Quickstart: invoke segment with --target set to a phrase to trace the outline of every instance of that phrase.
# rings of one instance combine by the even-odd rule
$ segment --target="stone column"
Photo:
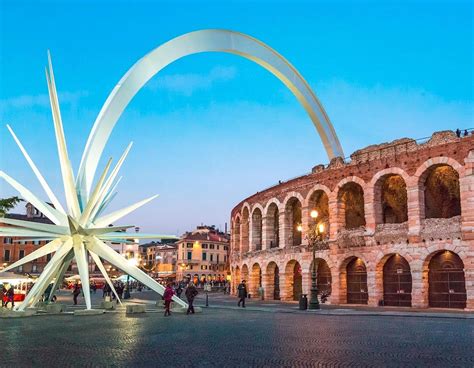
[[[262,276],[262,286],[264,290],[264,299],[267,300],[273,300],[274,296],[274,273],[263,273]]]
[[[311,221],[309,212],[309,208],[309,206],[302,207],[302,228],[303,230],[301,236],[302,234],[302,245],[308,245],[307,235],[310,224],[311,226]]]
[[[293,300],[292,279],[292,273],[291,275],[286,273],[280,272],[279,276],[280,278],[280,299],[283,301],[289,301]]]
[[[331,294],[328,299],[328,303],[332,304],[333,305],[341,304],[340,301],[340,276],[338,271],[335,267],[331,267],[331,276],[332,274],[331,283]]]
[[[270,236],[269,231],[271,230],[267,223],[267,216],[263,217],[262,215],[262,250],[265,250],[270,248],[270,243],[269,245],[270,239],[269,241]]]
[[[331,193],[329,197],[328,198],[329,216],[330,230],[329,237],[330,235],[330,240],[336,240],[338,235],[338,231],[340,230],[343,225],[340,220],[338,205],[337,196],[335,193]]]
[[[407,198],[408,220],[408,234],[411,242],[418,242],[421,230],[421,222],[424,217],[424,192],[419,188],[418,181],[418,177],[413,177],[407,184]]]
[[[466,310],[474,311],[474,251],[472,251],[473,257],[468,257],[465,263],[464,274],[465,272],[465,279],[466,291],[467,295]]]
[[[412,307],[417,308],[428,308],[428,272],[423,272],[421,264],[419,267],[413,267],[411,271],[412,279]]]
[[[279,220],[279,248],[285,248],[288,244],[287,234],[286,219],[287,216],[286,211],[280,211]]]
[[[376,285],[376,271],[374,270],[367,270],[367,283],[368,301],[368,305],[371,306],[378,306],[377,290]]]
[[[464,177],[460,178],[461,209],[461,228],[463,240],[474,241],[474,150],[471,150],[468,156],[465,160],[465,173]]]
[[[366,226],[365,225],[367,235],[372,235],[375,233],[376,225],[375,196],[375,188],[370,186],[364,189],[364,207]]]

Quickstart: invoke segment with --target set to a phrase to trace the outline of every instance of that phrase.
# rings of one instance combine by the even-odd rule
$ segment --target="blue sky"
[[[87,136],[102,105],[116,83],[135,61],[154,48],[176,36],[196,29],[223,28],[244,32],[261,40],[280,52],[300,71],[321,100],[339,136],[346,155],[365,146],[404,137],[425,137],[437,130],[473,127],[473,9],[470,1],[327,1],[242,1],[238,2],[84,1],[2,1],[0,5],[0,168],[40,194],[41,189],[5,127],[7,123],[11,125],[54,189],[62,191],[44,73],[47,49],[51,50],[71,160],[77,169]],[[273,76],[258,66],[237,56],[213,53],[196,55],[177,61],[153,78],[133,99],[115,128],[104,155],[118,157],[130,140],[135,143],[123,169],[125,176],[113,208],[118,208],[156,193],[161,197],[124,220],[127,224],[138,224],[145,231],[181,233],[203,222],[223,227],[233,206],[246,197],[277,182],[308,172],[314,165],[328,161],[312,123],[290,92]],[[0,182],[0,197],[16,194],[6,183]]]

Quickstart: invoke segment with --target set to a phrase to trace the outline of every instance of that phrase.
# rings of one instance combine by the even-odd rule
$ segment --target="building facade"
[[[177,281],[186,280],[190,280],[197,284],[212,281],[222,282],[227,280],[229,272],[229,236],[226,234],[217,230],[214,226],[198,226],[195,231],[185,233],[177,243],[177,264],[176,277]]]
[[[152,241],[152,242],[140,245],[140,267],[155,278],[176,279],[177,257],[177,245],[173,243],[164,243]]]
[[[474,310],[474,134],[459,138],[453,131],[436,132],[425,143],[407,139],[367,147],[353,153],[348,162],[336,157],[328,166],[318,165],[308,174],[259,192],[238,204],[231,212],[231,267],[233,291],[242,278],[248,281],[250,292],[254,295],[261,284],[266,299],[297,300],[302,293],[309,294],[311,283],[312,251],[308,245],[307,233],[311,228],[321,223],[325,224],[324,241],[317,243],[316,261],[318,290],[330,293],[329,302],[333,304],[354,304],[452,308]]]
[[[36,250],[47,243],[47,241],[41,240],[24,240],[19,237],[0,237],[0,272],[4,268]],[[30,203],[25,204],[25,214],[7,213],[5,217],[17,220],[28,221],[47,224],[52,224],[52,222]],[[53,255],[49,254],[32,262],[19,267],[13,271],[21,273],[28,273],[34,275],[40,274]],[[0,223],[0,226],[8,227],[9,225]]]

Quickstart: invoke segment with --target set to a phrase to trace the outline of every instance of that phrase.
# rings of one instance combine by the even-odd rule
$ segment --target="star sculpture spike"
[[[110,174],[107,176],[112,160],[108,162],[92,193],[81,193],[76,189],[73,170],[69,160],[51,59],[48,52],[48,66],[46,74],[61,172],[67,206],[62,206],[42,175],[11,128],[7,126],[13,137],[46,193],[53,203],[54,207],[41,200],[24,186],[1,170],[0,176],[17,190],[24,198],[30,202],[55,224],[41,224],[6,218],[0,218],[0,222],[11,226],[0,228],[0,237],[15,236],[24,238],[48,240],[48,243],[20,260],[5,268],[3,272],[10,270],[49,254],[54,254],[23,302],[16,306],[16,310],[24,310],[28,307],[33,306],[42,298],[48,285],[53,281],[53,290],[50,297],[62,282],[65,273],[72,260],[76,260],[82,284],[87,309],[92,309],[89,288],[89,255],[96,264],[114,293],[119,298],[102,262],[101,258],[123,271],[161,295],[164,293],[164,288],[136,266],[131,264],[122,256],[118,254],[107,245],[105,241],[121,241],[125,243],[137,239],[159,238],[164,239],[178,239],[172,235],[144,234],[129,234],[123,231],[134,226],[109,226],[113,223],[154,199],[156,195],[106,215],[101,214],[116,195],[115,190],[120,179],[116,180],[117,175],[132,145],[128,146]],[[173,297],[174,301],[183,307],[187,307],[186,303],[177,297]]]

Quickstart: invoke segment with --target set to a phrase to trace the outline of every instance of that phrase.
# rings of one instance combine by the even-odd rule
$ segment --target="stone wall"
[[[261,279],[266,298],[272,296],[274,287],[273,268],[278,267],[281,298],[289,300],[292,293],[292,276],[288,272],[288,265],[298,263],[302,268],[303,293],[308,293],[310,285],[310,268],[312,254],[305,237],[310,226],[314,226],[320,219],[313,220],[309,215],[315,205],[313,200],[317,191],[324,192],[327,197],[328,209],[327,219],[329,230],[324,235],[327,246],[316,253],[319,259],[326,261],[331,271],[332,283],[331,303],[345,303],[347,299],[347,284],[346,265],[355,257],[363,259],[367,270],[367,286],[369,294],[369,305],[377,305],[383,297],[383,266],[393,253],[403,256],[410,266],[412,281],[412,307],[428,307],[429,271],[430,259],[440,251],[450,251],[458,255],[464,264],[464,274],[467,299],[466,309],[474,309],[474,136],[459,138],[452,132],[437,132],[426,142],[419,144],[410,138],[369,147],[355,152],[348,163],[336,158],[326,167],[316,166],[311,174],[300,177],[260,192],[244,200],[233,209],[231,215],[232,229],[245,212],[251,223],[247,226],[252,230],[252,213],[257,206],[263,214],[262,245],[260,250],[242,248],[242,230],[249,231],[240,225],[240,242],[232,242],[231,259],[234,280],[236,275],[234,271],[256,267],[261,270],[261,278],[250,277],[250,288],[255,291]],[[449,218],[425,218],[425,183],[428,171],[445,164],[453,168],[459,177],[461,215]],[[384,223],[381,214],[381,189],[380,180],[390,174],[399,176],[406,185],[406,206],[402,207],[406,214],[407,221],[400,223]],[[354,229],[346,229],[344,215],[345,205],[341,199],[340,190],[347,183],[359,184],[363,190],[363,204],[365,225]],[[294,246],[292,232],[286,209],[288,204],[297,200],[301,203],[302,244]],[[273,225],[271,221],[267,221],[268,209],[276,206],[279,211],[279,248],[270,249],[269,240]]]

